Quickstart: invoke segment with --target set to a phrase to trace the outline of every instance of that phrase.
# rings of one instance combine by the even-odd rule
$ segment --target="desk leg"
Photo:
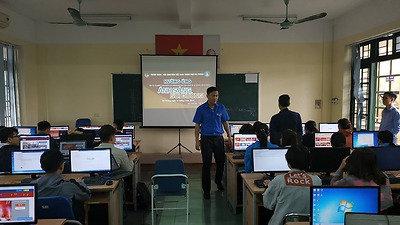
[[[242,215],[243,220],[242,224],[245,225],[246,225],[246,214],[247,206],[246,208],[247,202],[246,195],[247,191],[247,187],[244,181],[242,181],[243,193],[243,202],[242,213],[243,217]]]
[[[139,160],[134,162],[134,171],[132,177],[132,190],[133,188],[132,194],[133,194],[132,198],[134,205],[134,210],[137,211],[137,198],[136,200],[137,192],[137,184],[140,180],[141,168],[140,158]]]
[[[234,164],[227,160],[226,164],[227,172],[227,185],[226,191],[227,189],[227,199],[229,204],[232,208],[233,209],[233,213],[236,214],[237,212],[237,208],[238,202],[237,197],[238,199],[238,187],[237,189],[238,181],[237,177],[238,173],[238,165]]]

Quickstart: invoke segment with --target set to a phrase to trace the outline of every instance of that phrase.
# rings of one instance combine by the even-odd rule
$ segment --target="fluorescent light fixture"
[[[81,16],[83,20],[102,21],[127,21],[132,20],[132,15],[130,14],[81,14]]]
[[[287,18],[284,16],[242,16],[242,18],[245,22],[246,21],[254,19],[266,20],[274,22],[282,22]],[[289,21],[292,21],[297,20],[297,16],[295,15],[289,15],[288,18]]]

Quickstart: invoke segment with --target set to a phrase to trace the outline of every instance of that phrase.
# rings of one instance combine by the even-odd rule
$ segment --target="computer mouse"
[[[107,180],[105,184],[108,185],[112,185],[113,183],[113,181],[111,180]]]

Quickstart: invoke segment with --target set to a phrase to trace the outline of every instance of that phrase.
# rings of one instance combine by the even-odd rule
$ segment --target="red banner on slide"
[[[161,55],[203,55],[203,35],[156,35],[155,39],[156,47],[156,54]]]

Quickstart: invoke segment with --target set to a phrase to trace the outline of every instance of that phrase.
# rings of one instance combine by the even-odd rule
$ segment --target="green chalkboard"
[[[112,74],[113,94],[113,107],[114,119],[120,119],[126,122],[142,122],[142,78],[141,74]]]
[[[258,121],[258,74],[256,74],[256,81],[253,80],[252,82],[246,81],[246,74],[217,74],[217,87],[219,90],[219,101],[226,106],[231,121]]]

